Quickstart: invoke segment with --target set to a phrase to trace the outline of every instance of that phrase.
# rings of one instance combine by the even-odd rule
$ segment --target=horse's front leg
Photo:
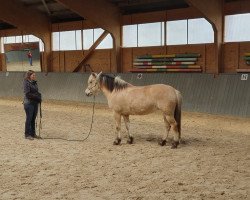
[[[132,134],[131,134],[129,129],[130,127],[129,115],[123,115],[123,117],[126,128],[128,135],[129,139],[128,137],[127,143],[129,144],[133,144],[133,142],[134,138],[133,138]]]
[[[114,116],[116,123],[116,138],[113,144],[115,145],[119,145],[121,142],[121,133],[120,135],[121,127],[121,115],[119,114],[120,113],[114,112]]]

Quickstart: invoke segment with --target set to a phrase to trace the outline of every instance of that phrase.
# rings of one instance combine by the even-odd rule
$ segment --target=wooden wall
[[[1,53],[0,54],[0,71],[6,71],[6,63],[5,54]]]
[[[214,73],[215,69],[215,62],[214,64],[215,56],[215,44],[197,44],[193,45],[177,45],[161,47],[149,47],[127,48],[122,48],[122,60],[123,72],[128,72],[131,68],[133,64],[133,60],[136,56],[140,55],[151,54],[163,54],[186,53],[198,53],[202,55],[198,60],[197,64],[201,66],[203,70],[203,73]],[[221,66],[221,72],[226,73],[234,73],[238,69],[250,69],[250,68],[246,63],[244,59],[244,54],[250,51],[250,42],[236,42],[232,43],[227,43],[223,44],[223,62]]]
[[[129,72],[133,65],[133,61],[136,57],[140,55],[151,54],[162,54],[185,53],[198,53],[202,55],[198,60],[197,64],[202,66],[203,72],[209,73],[213,73],[214,70],[215,46],[214,44],[196,44],[194,45],[177,45],[171,46],[149,47],[122,48],[122,72]],[[52,53],[52,60],[51,64],[53,72],[72,72],[74,69],[80,62],[86,51],[61,51],[59,52],[57,51]],[[105,50],[95,50],[94,54],[90,58],[86,63],[90,65],[94,71],[113,72],[111,60],[111,55],[112,51],[110,48]]]
[[[175,45],[171,46],[149,47],[122,48],[122,62],[122,72],[129,72],[133,65],[133,61],[136,56],[148,54],[162,54],[185,53],[198,53],[202,55],[198,60],[197,64],[201,66],[204,73],[214,73],[215,69],[214,59],[215,57],[215,44],[196,44],[194,45]],[[223,46],[223,62],[221,68],[221,72],[226,73],[235,73],[237,69],[250,69],[250,68],[246,63],[244,59],[244,53],[250,52],[250,42],[236,42],[232,43],[225,43]],[[51,64],[50,64],[52,72],[72,72],[74,69],[80,62],[87,51],[52,51]],[[86,63],[90,65],[94,71],[113,72],[114,70],[111,57],[112,55],[112,49],[106,49],[104,50],[96,50]],[[0,71],[6,71],[6,63],[4,54],[0,54]],[[43,55],[41,52],[41,58]]]
[[[197,64],[201,66],[203,70],[203,72],[212,73],[213,73],[214,70],[215,46],[214,44],[195,44],[193,45],[178,45],[159,47],[147,47],[127,48],[123,48],[122,53],[122,60],[123,72],[129,72],[129,71],[132,67],[133,63],[133,59],[140,55],[151,54],[165,54],[186,53],[197,53],[201,54],[201,56],[198,60]]]
[[[250,50],[250,42],[240,42],[242,43],[236,42],[232,42],[234,43],[227,43],[223,45],[223,68],[222,72],[228,73],[232,72],[236,72],[237,69],[250,69],[250,68],[246,63],[244,59],[244,54],[248,52],[249,54]]]
[[[77,50],[79,51],[56,51],[52,52],[51,66],[53,72],[72,72],[77,66],[81,61],[83,57],[87,52],[88,51],[83,51]],[[112,49],[106,49],[104,50],[95,50],[92,56],[87,60],[86,64],[90,64],[91,68],[95,71],[111,72],[113,71],[112,67],[111,58]]]

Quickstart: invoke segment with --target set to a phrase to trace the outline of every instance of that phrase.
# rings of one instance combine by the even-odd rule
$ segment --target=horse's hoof
[[[172,144],[171,149],[176,149],[179,144],[179,142],[175,142],[175,140]]]
[[[166,140],[162,140],[162,138],[158,143],[159,145],[164,146],[166,145]]]
[[[129,139],[127,141],[128,144],[133,144],[134,138],[133,137],[129,137]]]
[[[112,143],[115,145],[119,145],[121,143],[121,139],[119,138],[118,138]]]

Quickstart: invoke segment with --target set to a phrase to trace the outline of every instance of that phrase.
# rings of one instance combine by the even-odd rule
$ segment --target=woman
[[[23,101],[25,111],[26,113],[25,132],[25,138],[28,139],[32,140],[35,138],[37,138],[35,131],[35,120],[37,115],[38,109],[38,104],[41,103],[41,93],[38,92],[38,86],[37,84],[35,72],[31,70],[29,70],[26,74],[23,84],[24,88],[24,103]]]

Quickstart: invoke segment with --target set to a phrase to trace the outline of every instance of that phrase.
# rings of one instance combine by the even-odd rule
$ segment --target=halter
[[[92,93],[93,93],[92,89],[95,87],[97,87],[95,86],[99,83],[96,81],[95,85],[90,88],[88,88],[91,92]],[[100,89],[100,88],[101,87],[97,88]]]

